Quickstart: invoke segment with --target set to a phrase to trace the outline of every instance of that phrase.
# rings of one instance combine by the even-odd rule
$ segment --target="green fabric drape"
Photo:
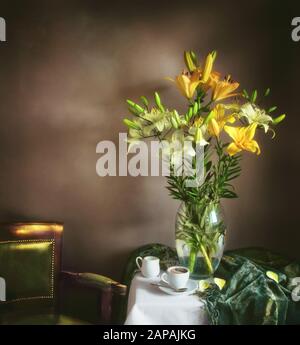
[[[248,324],[271,325],[294,324],[300,324],[300,302],[294,302],[291,298],[291,291],[289,286],[291,279],[300,275],[300,267],[299,263],[286,259],[282,256],[263,249],[251,248],[226,252],[216,273],[215,276],[226,280],[226,286],[220,291],[218,287],[214,286],[205,292],[205,299],[209,317],[212,324]],[[277,273],[279,279],[278,283],[271,279],[266,274],[268,270]]]
[[[300,277],[300,265],[298,262],[289,260],[278,254],[276,254],[264,249],[254,248],[249,248],[229,251],[224,254],[219,267],[215,274],[215,277],[226,279],[226,284],[221,291],[215,284],[204,292],[206,293],[199,295],[205,300],[208,314],[211,324],[219,325],[228,324],[251,324],[270,325],[293,324],[300,324],[300,302],[294,302],[291,298],[290,280],[295,277]],[[160,244],[151,244],[142,247],[134,251],[130,257],[124,273],[123,281],[128,287],[136,271],[135,257],[140,256],[144,256],[151,255],[159,257],[161,261],[161,265],[164,270],[167,267],[178,263],[177,255],[174,249]],[[275,272],[279,278],[278,283],[271,279],[266,274],[267,271]]]

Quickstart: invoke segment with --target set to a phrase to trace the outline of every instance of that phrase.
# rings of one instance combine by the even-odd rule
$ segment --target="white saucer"
[[[186,286],[187,290],[182,292],[177,292],[171,288],[166,285],[167,286],[158,286],[159,289],[164,292],[170,295],[179,296],[179,295],[184,296],[193,294],[197,289],[198,287],[198,282],[194,280],[189,279]]]

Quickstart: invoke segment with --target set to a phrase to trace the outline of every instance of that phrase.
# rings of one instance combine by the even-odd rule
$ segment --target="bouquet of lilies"
[[[209,208],[219,203],[222,198],[237,198],[232,182],[241,172],[240,163],[241,153],[246,151],[259,155],[261,151],[256,135],[258,130],[275,137],[274,127],[284,120],[285,114],[277,116],[272,116],[278,107],[274,106],[267,109],[262,108],[258,101],[259,97],[256,89],[251,92],[239,91],[239,83],[233,80],[230,75],[223,77],[214,67],[217,55],[216,51],[209,53],[203,62],[199,62],[196,54],[192,51],[185,51],[184,58],[186,69],[173,79],[169,78],[176,86],[186,101],[186,112],[182,113],[163,104],[160,95],[155,91],[153,107],[146,97],[142,96],[140,104],[127,100],[129,110],[133,115],[133,119],[123,119],[128,128],[128,140],[131,146],[141,139],[152,138],[159,140],[176,141],[188,141],[193,144],[189,154],[194,158],[196,146],[204,147],[204,175],[202,184],[191,187],[186,186],[185,181],[187,177],[176,173],[175,165],[178,152],[172,152],[170,161],[171,169],[167,187],[172,197],[182,201],[186,206],[186,211],[180,222],[176,236],[186,241],[195,255],[200,250],[206,259],[207,267],[212,270],[210,257],[214,251],[215,231],[208,230],[201,216],[205,217]],[[261,96],[266,97],[271,93],[269,87]],[[191,255],[190,269],[194,268],[193,255]],[[223,225],[219,224],[218,231],[222,233]],[[186,154],[185,151],[178,154]]]

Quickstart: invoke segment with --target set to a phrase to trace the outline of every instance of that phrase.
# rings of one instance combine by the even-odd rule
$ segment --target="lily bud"
[[[184,59],[187,69],[188,67],[189,72],[192,72],[197,68],[195,64],[194,63],[193,59],[191,55],[191,52],[187,51],[185,51],[184,54]]]
[[[198,128],[197,126],[196,131],[194,137],[195,143],[196,143],[200,142],[203,138],[202,132],[199,126]]]
[[[123,121],[125,125],[129,127],[130,128],[138,130],[140,130],[140,128],[137,124],[130,120],[125,118]]]
[[[195,102],[193,108],[193,115],[196,115],[197,114],[199,109],[198,102]]]
[[[190,55],[193,62],[196,67],[198,67],[199,63],[198,64],[198,59],[195,53],[193,52],[195,51],[190,51]]]
[[[142,101],[146,108],[150,107],[149,106],[149,103],[147,98],[144,96],[142,96],[140,97]]]
[[[139,114],[143,112],[144,112],[144,108],[143,108],[137,104],[130,100],[126,100],[126,101],[129,106],[129,110],[134,113],[138,115]]]
[[[212,54],[208,54],[207,58],[206,58],[204,70],[203,71],[202,80],[205,84],[207,82],[211,73],[213,65],[213,61],[214,61]]]
[[[174,114],[175,118],[179,125],[180,124],[180,120],[181,122],[180,117],[178,113],[177,110],[174,110]]]
[[[188,112],[186,114],[186,120],[189,121],[193,115],[193,108],[194,107],[190,106]]]
[[[175,118],[172,116],[171,118],[171,122],[172,126],[176,129],[178,129],[178,124]]]
[[[206,124],[214,117],[215,113],[214,111],[210,111],[210,112],[205,119],[204,124]]]
[[[155,97],[155,102],[158,108],[163,112],[165,111],[165,110],[162,104],[161,105],[161,100],[159,95],[156,91],[154,95]]]
[[[273,124],[276,125],[283,121],[285,119],[286,115],[284,114],[281,115],[277,117],[278,118],[273,119]]]
[[[217,56],[217,51],[215,50],[211,52],[212,57],[213,61],[214,62]]]

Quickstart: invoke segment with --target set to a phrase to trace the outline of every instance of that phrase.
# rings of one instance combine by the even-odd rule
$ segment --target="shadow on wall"
[[[263,141],[261,158],[246,155],[243,174],[236,184],[241,199],[225,203],[229,227],[227,248],[255,245],[265,246],[296,255],[300,235],[296,230],[296,217],[297,194],[294,189],[299,166],[297,159],[299,148],[292,136],[299,121],[295,116],[296,102],[290,99],[288,90],[295,90],[300,72],[288,67],[285,57],[299,58],[299,46],[290,45],[289,36],[284,33],[290,29],[287,13],[277,11],[272,2],[251,1],[246,12],[237,2],[221,4],[216,12],[215,3],[197,1],[188,6],[172,1],[172,8],[147,2],[133,2],[129,8],[117,3],[113,8],[105,7],[97,1],[82,2],[76,1],[64,5],[51,1],[40,3],[32,1],[15,8],[8,0],[1,5],[8,24],[7,42],[0,46],[0,101],[2,125],[0,129],[0,160],[1,172],[0,215],[2,220],[56,220],[65,222],[64,251],[64,264],[67,269],[97,272],[119,278],[129,252],[139,245],[151,242],[161,242],[173,246],[175,213],[179,205],[168,197],[163,178],[97,177],[95,167],[98,156],[95,151],[98,141],[108,139],[117,143],[118,133],[125,130],[121,120],[126,111],[125,98],[137,99],[142,94],[149,96],[157,89],[167,104],[183,109],[186,101],[179,97],[177,90],[162,78],[176,75],[183,67],[182,50],[193,48],[203,55],[214,48],[219,51],[217,67],[222,72],[228,71],[247,88],[271,86],[274,90],[272,101],[288,112],[289,120],[278,132],[278,142],[269,144],[268,139]],[[285,74],[277,74],[284,64]],[[278,40],[274,38],[273,31],[276,26]],[[281,45],[286,49],[283,55]],[[285,166],[281,165],[284,156]]]

